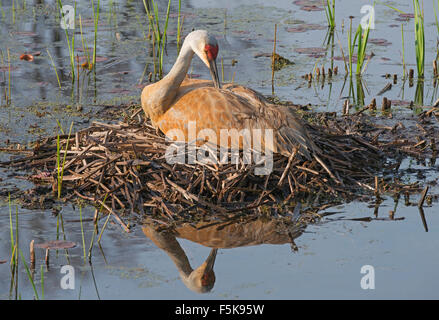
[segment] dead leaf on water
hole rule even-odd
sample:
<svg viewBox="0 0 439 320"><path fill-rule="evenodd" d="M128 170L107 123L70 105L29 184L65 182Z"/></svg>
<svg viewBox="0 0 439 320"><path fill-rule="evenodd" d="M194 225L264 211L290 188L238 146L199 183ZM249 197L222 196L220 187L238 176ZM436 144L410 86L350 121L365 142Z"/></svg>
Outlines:
<svg viewBox="0 0 439 320"><path fill-rule="evenodd" d="M30 54L23 54L20 56L20 60L22 60L32 62L34 60L34 56Z"/></svg>
<svg viewBox="0 0 439 320"><path fill-rule="evenodd" d="M76 247L76 243L70 241L58 240L54 240L52 241L45 242L43 243L35 244L35 247L46 249L68 249Z"/></svg>
<svg viewBox="0 0 439 320"><path fill-rule="evenodd" d="M391 46L389 45L393 44L385 39L380 39L376 38L374 39L369 39L368 42L379 46Z"/></svg>
<svg viewBox="0 0 439 320"><path fill-rule="evenodd" d="M93 67L93 63L92 63L85 62L81 64L81 67L84 69L91 70Z"/></svg>
<svg viewBox="0 0 439 320"><path fill-rule="evenodd" d="M296 0L293 2L295 5L302 6L323 6L323 4L321 0Z"/></svg>
<svg viewBox="0 0 439 320"><path fill-rule="evenodd" d="M313 5L311 6L304 6L300 8L302 10L311 12L309 11L323 11L324 9L320 7Z"/></svg>
<svg viewBox="0 0 439 320"><path fill-rule="evenodd" d="M317 54L323 53L327 50L325 48L319 47L310 47L308 48L296 48L295 51L300 54L308 54L306 55Z"/></svg>
<svg viewBox="0 0 439 320"><path fill-rule="evenodd" d="M289 32L299 33L304 32L311 30L321 30L326 29L326 27L322 25L316 24L308 24L304 23L306 24L301 24L296 26L287 28L286 31Z"/></svg>

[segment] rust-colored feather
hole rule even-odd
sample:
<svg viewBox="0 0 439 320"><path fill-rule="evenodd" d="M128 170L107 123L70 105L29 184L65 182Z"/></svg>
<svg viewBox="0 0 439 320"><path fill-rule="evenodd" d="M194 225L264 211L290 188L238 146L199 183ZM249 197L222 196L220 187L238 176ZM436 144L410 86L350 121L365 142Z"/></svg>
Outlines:
<svg viewBox="0 0 439 320"><path fill-rule="evenodd" d="M245 87L231 84L225 85L222 90L214 88L211 81L201 80L185 79L178 90L172 103L162 115L153 119L153 123L165 134L174 129L179 129L183 131L187 142L188 136L188 121L195 121L197 132L206 128L212 129L216 133L219 140L221 129L235 129L239 130L246 129L273 129L274 147L272 151L289 156L296 146L301 154L310 159L310 153L319 151L309 136L301 121L292 110L285 107L272 104L260 94L255 91ZM262 150L266 147L262 141ZM220 141L216 142L220 146ZM148 106L143 105L144 109Z"/></svg>

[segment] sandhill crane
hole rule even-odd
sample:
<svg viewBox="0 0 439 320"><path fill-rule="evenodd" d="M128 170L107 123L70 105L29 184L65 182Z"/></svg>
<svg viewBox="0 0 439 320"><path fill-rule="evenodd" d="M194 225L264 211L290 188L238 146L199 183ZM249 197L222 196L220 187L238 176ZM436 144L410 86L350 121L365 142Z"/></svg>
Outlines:
<svg viewBox="0 0 439 320"><path fill-rule="evenodd" d="M218 249L228 249L246 246L255 246L263 244L269 244L278 245L290 243L294 239L302 235L305 227L301 224L296 224L288 226L282 221L277 219L272 219L268 220L264 217L247 221L237 221L233 223L229 221L214 224L210 221L206 222L197 222L196 227L191 223L186 223L166 230L158 231L151 220L145 220L142 230L147 237L159 248L166 252L175 265L184 284L191 290L198 293L207 293L213 288L215 281L214 265ZM200 244L211 249L209 254L205 261L197 268L193 269L185 252L178 242L177 238L186 239L192 242Z"/></svg>
<svg viewBox="0 0 439 320"><path fill-rule="evenodd" d="M221 129L235 129L239 131L245 129L273 129L273 140L270 146L270 151L290 157L296 150L302 155L309 159L313 157L321 164L334 180L338 181L318 156L321 152L312 140L302 122L292 110L271 104L262 94L246 87L230 84L221 87L216 64L216 59L219 48L216 39L204 30L196 30L187 35L175 63L167 75L161 80L144 88L141 95L141 101L144 112L150 117L152 124L170 138L175 139L169 133L177 129L184 133L185 141L188 142L188 122L196 122L196 130L210 129L214 131L217 137L221 136ZM198 56L210 70L213 81L189 79L186 76L194 54ZM230 141L226 141L226 145L218 139L217 146L229 148ZM263 140L261 144L261 149L267 148L267 143ZM241 140L238 147L242 147Z"/></svg>

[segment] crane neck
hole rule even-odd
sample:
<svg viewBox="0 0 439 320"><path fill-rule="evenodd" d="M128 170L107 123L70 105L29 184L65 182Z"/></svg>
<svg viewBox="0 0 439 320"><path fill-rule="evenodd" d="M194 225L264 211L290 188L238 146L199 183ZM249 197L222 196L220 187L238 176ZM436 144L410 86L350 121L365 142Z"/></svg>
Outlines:
<svg viewBox="0 0 439 320"><path fill-rule="evenodd" d="M170 109L174 102L181 84L185 78L191 63L194 53L190 44L185 40L175 63L168 74L161 80L150 86L146 87L146 92L142 94L142 105L145 111L150 117L153 123L156 123L160 117Z"/></svg>
<svg viewBox="0 0 439 320"><path fill-rule="evenodd" d="M158 232L152 227L145 225L142 229L146 236L152 240L157 247L165 251L171 259L177 268L181 276L184 280L188 278L193 271L189 261L184 251L172 233L168 231Z"/></svg>
<svg viewBox="0 0 439 320"><path fill-rule="evenodd" d="M186 76L192 60L194 52L190 44L185 40L176 61L171 69L167 75L163 79L163 81L169 81L173 88L178 88Z"/></svg>

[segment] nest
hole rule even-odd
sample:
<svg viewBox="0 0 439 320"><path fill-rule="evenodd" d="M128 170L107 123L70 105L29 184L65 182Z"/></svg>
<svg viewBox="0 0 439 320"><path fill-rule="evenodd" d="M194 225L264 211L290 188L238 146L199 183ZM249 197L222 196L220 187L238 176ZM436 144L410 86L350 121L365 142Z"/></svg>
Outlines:
<svg viewBox="0 0 439 320"><path fill-rule="evenodd" d="M137 111L129 121L112 124L93 122L91 126L68 136L57 136L38 141L31 155L1 163L18 169L33 170L28 178L34 182L50 184L55 195L58 191L58 185L62 183L62 197L66 200L77 198L88 200L103 207L116 218L125 230L129 230L122 218L130 213L139 216L152 215L169 222L215 217L219 219L226 219L253 212L284 213L291 214L299 202L312 196L312 204L322 206L351 200L361 195L386 191L419 190L418 184L404 185L395 178L384 180L385 173L398 171L401 155L423 157L430 146L427 138L421 143L400 138L394 134L398 127L383 127L367 121L367 117L361 114L342 118L332 117L324 114L314 115L308 129L317 146L322 150L321 159L325 165L315 161L306 160L293 153L289 158L274 154L273 171L269 175L259 176L254 173L254 164L235 163L223 164L202 163L190 164L168 164L165 155L170 142L149 123L136 118ZM58 177L61 171L57 164L65 156L62 180Z"/></svg>

